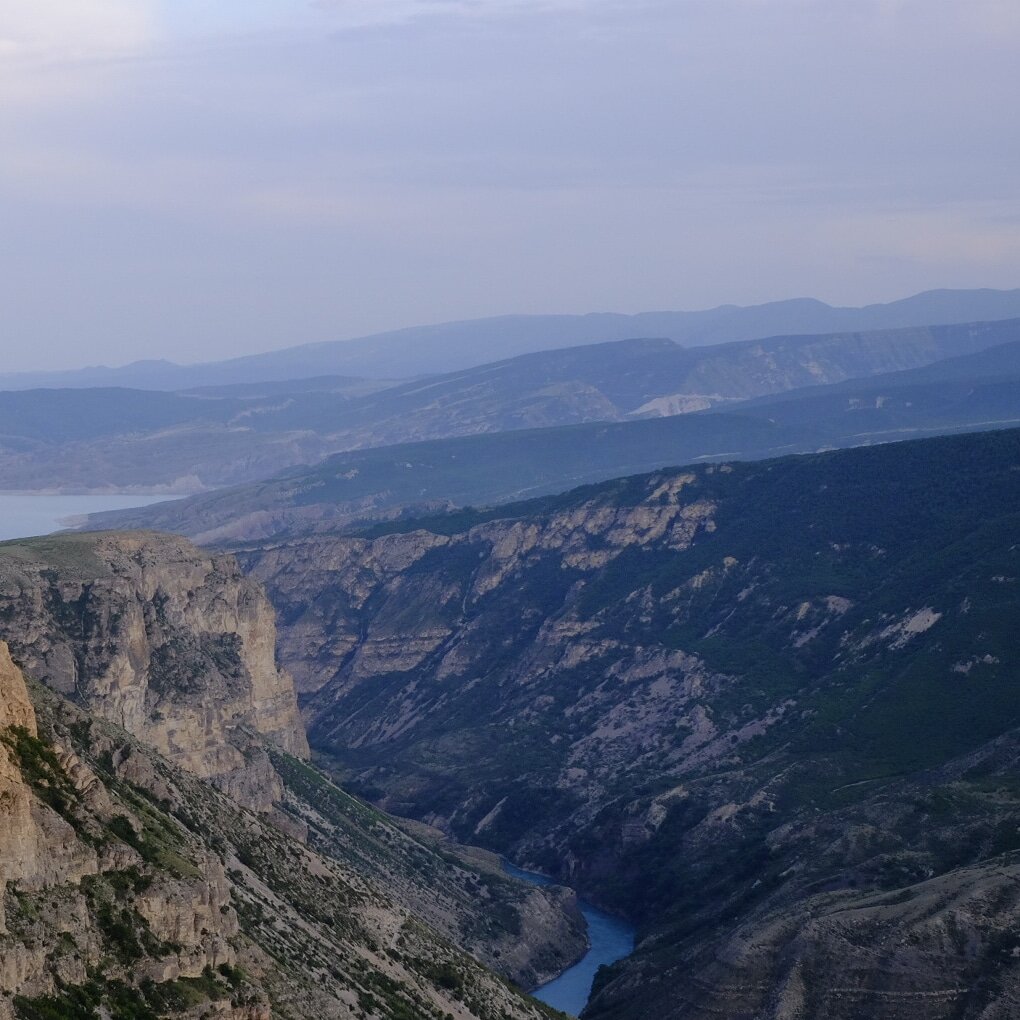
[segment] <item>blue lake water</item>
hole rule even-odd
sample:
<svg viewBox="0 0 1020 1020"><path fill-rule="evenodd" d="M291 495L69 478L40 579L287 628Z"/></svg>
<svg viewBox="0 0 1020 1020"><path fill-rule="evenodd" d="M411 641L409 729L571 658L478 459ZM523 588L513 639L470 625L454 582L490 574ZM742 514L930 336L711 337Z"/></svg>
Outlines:
<svg viewBox="0 0 1020 1020"><path fill-rule="evenodd" d="M47 495L31 493L0 493L0 541L48 534L67 527L69 521L87 514L146 505L164 500L166 496L149 496L133 494L83 495Z"/></svg>
<svg viewBox="0 0 1020 1020"><path fill-rule="evenodd" d="M595 974L600 966L613 963L631 954L635 944L635 928L627 922L604 912L581 899L578 904L588 924L589 951L578 963L531 994L552 1007L577 1017L588 1002ZM526 871L504 862L506 873L535 885L553 885L555 881L543 875Z"/></svg>

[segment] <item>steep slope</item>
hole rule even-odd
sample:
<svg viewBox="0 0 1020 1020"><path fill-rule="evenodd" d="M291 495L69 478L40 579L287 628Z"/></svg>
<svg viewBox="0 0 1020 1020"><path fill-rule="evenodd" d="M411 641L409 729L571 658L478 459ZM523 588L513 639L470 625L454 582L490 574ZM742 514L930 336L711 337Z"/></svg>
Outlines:
<svg viewBox="0 0 1020 1020"><path fill-rule="evenodd" d="M501 503L685 461L740 456L763 457L795 449L813 450L828 439L811 430L780 428L763 414L720 413L711 415L694 414L621 423L595 423L438 440L353 451L332 456L318 466L297 468L259 482L150 506L91 515L86 526L91 529L142 527L184 534L201 544L223 544L318 531L332 531L354 523L465 506Z"/></svg>
<svg viewBox="0 0 1020 1020"><path fill-rule="evenodd" d="M303 838L307 832L323 854L345 864L351 875L375 881L390 899L499 972L530 988L555 975L584 951L583 925L571 896L563 890L538 890L506 880L497 861L487 864L451 845L431 846L406 834L382 815L364 808L286 752L307 752L290 680L274 663L275 626L270 606L256 584L240 575L232 558L206 555L178 538L148 534L102 534L6 543L0 547L0 630L10 638L18 658L47 684L153 744L190 772L212 780L235 800L268 814L275 827ZM17 699L4 698L5 723L21 725L27 716ZM24 855L24 840L13 843L11 862ZM0 657L0 673L16 671L9 658Z"/></svg>
<svg viewBox="0 0 1020 1020"><path fill-rule="evenodd" d="M314 766L273 750L272 757L285 785L283 808L308 835L307 844L385 892L387 896L494 971L524 988L533 988L551 979L576 961L585 951L585 929L573 892L561 887L536 887L509 880L498 857L477 848L458 846L437 830L390 817L345 793Z"/></svg>
<svg viewBox="0 0 1020 1020"><path fill-rule="evenodd" d="M590 1014L609 1018L814 1015L896 1017L1006 1017L1017 997L1018 968L1011 941L1020 815L1015 732L1020 725L1014 631L1020 570L1020 431L956 437L760 463L697 467L626 479L506 509L380 526L362 537L314 536L242 550L241 563L266 582L281 619L281 657L295 669L312 743L356 788L383 804L562 876L639 922L643 938L636 956L604 977Z"/></svg>
<svg viewBox="0 0 1020 1020"><path fill-rule="evenodd" d="M294 463L314 463L334 452L438 438L589 422L672 415L805 386L908 369L1015 340L1020 334L1020 319L1008 321L861 333L779 337L713 347L683 348L668 340L629 340L526 355L464 371L390 386L362 395L305 388L256 396L220 397L156 393L149 408L144 391L76 390L0 393L0 486L17 489L138 487L183 493L264 477ZM77 432L81 418L91 423Z"/></svg>
<svg viewBox="0 0 1020 1020"><path fill-rule="evenodd" d="M37 678L151 744L196 775L210 778L245 804L269 810L281 791L261 744L263 738L292 753L305 754L307 747L290 678L278 670L275 659L275 623L273 611L259 586L243 576L229 557L210 556L178 538L138 533L62 537L0 544L0 639L7 640L17 661Z"/></svg>
<svg viewBox="0 0 1020 1020"><path fill-rule="evenodd" d="M202 552L172 536L137 533L58 537L0 544L0 637L7 637L19 664L57 691L155 746L176 764L212 782L239 803L259 811L282 830L301 837L310 830L321 851L342 861L353 873L376 878L392 898L506 976L529 987L558 972L580 953L584 940L572 901L562 891L526 890L504 880L498 870L461 857L457 846L427 849L382 816L365 810L297 762L308 751L290 677L276 667L274 614L260 586L240 574L235 560Z"/></svg>
<svg viewBox="0 0 1020 1020"><path fill-rule="evenodd" d="M688 345L715 344L777 335L889 329L1012 318L1020 315L1020 291L985 290L931 290L900 301L857 308L833 307L814 299L797 299L747 307L726 305L706 311L534 316L519 315L415 327L349 340L308 345L209 364L183 366L164 361L139 362L119 368L94 368L78 371L0 375L1 388L128 386L141 389L174 390L199 386L260 382L341 373L378 378L395 378L437 372L450 372L532 352L644 336L663 336Z"/></svg>
<svg viewBox="0 0 1020 1020"><path fill-rule="evenodd" d="M106 1017L112 1020L154 1020L158 1017L220 1017L230 1020L317 1018L537 1020L548 1012L489 973L370 881L337 859L296 842L111 725L94 720L42 687L29 691L0 644L0 890L4 911L0 926L0 1017L39 1020ZM363 838L381 842L386 828L365 824Z"/></svg>

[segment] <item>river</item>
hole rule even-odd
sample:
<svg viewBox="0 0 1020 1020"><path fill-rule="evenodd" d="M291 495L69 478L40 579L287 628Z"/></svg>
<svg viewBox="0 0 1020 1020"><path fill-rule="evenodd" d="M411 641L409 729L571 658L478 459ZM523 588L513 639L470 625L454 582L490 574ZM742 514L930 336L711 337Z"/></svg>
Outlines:
<svg viewBox="0 0 1020 1020"><path fill-rule="evenodd" d="M48 534L67 527L69 520L88 514L109 510L126 509L150 504L174 497L132 494L82 495L64 495L0 492L0 541Z"/></svg>
<svg viewBox="0 0 1020 1020"><path fill-rule="evenodd" d="M588 927L589 950L578 963L532 993L538 999L553 1007L571 1015L578 1016L587 1004L596 972L600 966L613 963L631 954L635 944L635 928L627 922L598 909L583 899L579 899L579 905ZM504 860L504 868L508 874L535 885L551 885L556 883L548 877L518 868Z"/></svg>
<svg viewBox="0 0 1020 1020"><path fill-rule="evenodd" d="M600 910L581 899L579 905L588 927L589 950L579 962L533 993L535 997L555 1008L575 1016L579 1015L589 1000L594 975L600 966L610 964L630 954L634 950L635 932L632 925ZM71 521L90 513L148 505L169 497L122 494L100 495L50 495L0 492L0 541L43 535L66 528ZM552 885L554 880L540 874L525 871L504 861L506 873L535 885Z"/></svg>

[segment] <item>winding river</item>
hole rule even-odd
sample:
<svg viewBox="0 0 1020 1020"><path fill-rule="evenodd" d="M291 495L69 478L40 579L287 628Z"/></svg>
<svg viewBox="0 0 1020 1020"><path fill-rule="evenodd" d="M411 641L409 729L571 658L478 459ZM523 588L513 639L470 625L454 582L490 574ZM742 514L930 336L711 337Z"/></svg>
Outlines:
<svg viewBox="0 0 1020 1020"><path fill-rule="evenodd" d="M610 964L630 954L634 950L635 932L632 925L600 910L581 899L579 905L588 927L589 950L579 962L533 993L535 997L555 1008L575 1016L579 1015L589 1000L593 980L599 967ZM0 541L43 535L68 527L75 519L90 513L146 505L168 497L115 494L107 495L49 495L0 492ZM535 885L552 885L554 880L540 874L525 871L504 861L506 873Z"/></svg>
<svg viewBox="0 0 1020 1020"><path fill-rule="evenodd" d="M126 509L146 505L173 497L132 494L72 495L0 492L0 541L44 535L67 527L76 519L88 514L111 510Z"/></svg>
<svg viewBox="0 0 1020 1020"><path fill-rule="evenodd" d="M571 1015L578 1016L587 1004L595 975L600 966L610 964L632 953L635 945L635 928L627 922L600 910L580 898L579 905L588 927L589 950L579 962L548 983L532 992L535 997L553 1007ZM556 884L553 880L543 875L523 870L504 860L504 868L508 874L538 886Z"/></svg>

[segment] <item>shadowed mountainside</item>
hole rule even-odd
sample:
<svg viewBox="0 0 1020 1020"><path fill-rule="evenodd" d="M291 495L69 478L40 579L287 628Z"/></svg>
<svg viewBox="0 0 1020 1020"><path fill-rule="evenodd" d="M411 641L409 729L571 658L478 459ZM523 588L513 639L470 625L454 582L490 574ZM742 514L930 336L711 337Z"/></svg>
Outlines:
<svg viewBox="0 0 1020 1020"><path fill-rule="evenodd" d="M1020 824L1016 743L1020 712L1014 693L1020 487L1020 431L954 437L751 464L709 465L624 479L521 505L382 525L359 537L316 536L242 549L241 562L266 584L281 617L281 656L294 670L312 743L355 788L379 802L576 883L600 902L629 913L641 926L638 954L602 977L589 1015L605 1018L828 1015L912 1018L1008 1017L1019 1000L1020 974L1013 931Z"/></svg>

